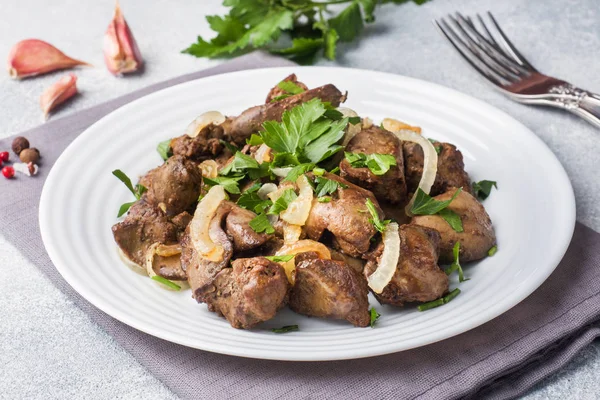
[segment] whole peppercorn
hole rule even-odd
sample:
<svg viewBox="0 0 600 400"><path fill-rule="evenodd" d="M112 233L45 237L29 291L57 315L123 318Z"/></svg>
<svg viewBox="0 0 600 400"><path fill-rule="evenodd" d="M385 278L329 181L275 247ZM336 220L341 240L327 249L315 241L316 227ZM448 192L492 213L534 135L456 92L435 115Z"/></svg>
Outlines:
<svg viewBox="0 0 600 400"><path fill-rule="evenodd" d="M25 137L17 137L13 140L12 145L12 149L15 154L20 155L20 154L24 149L28 149L30 145L28 141Z"/></svg>
<svg viewBox="0 0 600 400"><path fill-rule="evenodd" d="M20 160L24 163L29 163L31 162L35 164L37 163L40 157L40 155L39 151L35 148L29 148L22 150L20 154L19 155Z"/></svg>

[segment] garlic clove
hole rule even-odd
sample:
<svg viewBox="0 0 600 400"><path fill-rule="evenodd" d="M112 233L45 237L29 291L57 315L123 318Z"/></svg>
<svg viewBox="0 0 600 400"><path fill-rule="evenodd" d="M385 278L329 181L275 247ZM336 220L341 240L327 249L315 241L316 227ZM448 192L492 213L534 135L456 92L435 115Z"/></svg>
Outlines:
<svg viewBox="0 0 600 400"><path fill-rule="evenodd" d="M19 42L13 46L9 54L7 65L10 76L15 79L19 79L49 72L73 67L79 65L84 65L91 66L88 63L69 57L55 47L48 43L37 39L28 39Z"/></svg>
<svg viewBox="0 0 600 400"><path fill-rule="evenodd" d="M103 49L105 62L108 69L113 75L119 76L123 74L137 71L143 66L143 60L135 39L121 11L118 1L117 1L113 18L105 33Z"/></svg>
<svg viewBox="0 0 600 400"><path fill-rule="evenodd" d="M77 78L74 74L69 74L61 78L55 83L43 92L40 98L40 105L45 117L47 118L50 111L76 94L77 90L76 84Z"/></svg>
<svg viewBox="0 0 600 400"><path fill-rule="evenodd" d="M31 162L29 163L14 163L13 166L14 170L18 172L22 173L28 176L32 176L37 174L38 170L38 165Z"/></svg>

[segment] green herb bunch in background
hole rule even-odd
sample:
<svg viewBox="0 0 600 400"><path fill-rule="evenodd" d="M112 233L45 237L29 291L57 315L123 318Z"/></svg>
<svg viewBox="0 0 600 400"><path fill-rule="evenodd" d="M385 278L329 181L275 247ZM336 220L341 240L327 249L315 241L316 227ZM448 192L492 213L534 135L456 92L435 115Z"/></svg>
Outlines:
<svg viewBox="0 0 600 400"><path fill-rule="evenodd" d="M229 14L222 16L215 15L206 17L211 29L218 34L208 41L201 37L182 52L199 57L215 58L236 56L255 49L263 48L273 53L284 56L302 64L311 64L319 54L333 61L336 57L336 49L338 42L350 42L356 39L362 31L365 23L375 22L374 12L377 6L386 3L402 4L411 0L323 0L319 1L303 0L224 0L223 5L230 8ZM283 34L290 37L289 47L282 47L279 41ZM332 4L344 6L336 15L331 9ZM429 0L412 0L416 4L423 4Z"/></svg>

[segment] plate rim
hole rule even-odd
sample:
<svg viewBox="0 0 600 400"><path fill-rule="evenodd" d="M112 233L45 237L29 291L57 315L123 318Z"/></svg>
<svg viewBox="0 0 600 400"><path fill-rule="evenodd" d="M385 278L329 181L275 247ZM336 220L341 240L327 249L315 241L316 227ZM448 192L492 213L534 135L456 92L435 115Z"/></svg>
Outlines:
<svg viewBox="0 0 600 400"><path fill-rule="evenodd" d="M98 309L121 322L138 330L170 342L197 349L223 354L248 358L289 361L329 361L364 358L396 353L449 339L457 335L474 329L500 316L519 304L539 288L548 278L559 264L571 243L576 221L576 206L574 193L571 182L562 163L552 151L534 132L519 121L502 110L480 99L440 84L398 74L356 68L312 66L289 66L251 69L231 72L203 77L184 82L147 94L117 108L95 122L78 135L64 150L53 165L43 186L40 198L39 215L40 233L47 252L54 266L61 275L76 292ZM284 357L273 354L260 354L255 350L232 346L225 347L214 344L210 347L175 339L145 326L118 309L96 300L95 296L86 291L86 286L73 277L65 266L61 264L58 252L53 246L48 227L48 221L50 209L46 206L53 182L58 178L58 167L67 162L70 154L80 141L84 141L90 130L115 114L135 107L138 102L165 92L200 81L209 81L215 79L265 73L265 72L300 73L304 70L326 70L329 75L336 70L351 71L361 75L369 75L373 78L378 78L404 81L442 92L455 97L462 98L499 116L510 123L515 124L536 143L536 150L541 150L545 152L549 162L554 163L554 169L560 173L558 180L562 181L563 194L562 198L569 210L562 209L566 232L565 241L554 251L552 266L537 274L535 280L527 290L518 293L508 305L496 309L493 315L466 328L451 327L442 337L430 339L420 344L401 348L378 351L362 352L354 350L351 354L332 357L323 357L321 352L318 356Z"/></svg>

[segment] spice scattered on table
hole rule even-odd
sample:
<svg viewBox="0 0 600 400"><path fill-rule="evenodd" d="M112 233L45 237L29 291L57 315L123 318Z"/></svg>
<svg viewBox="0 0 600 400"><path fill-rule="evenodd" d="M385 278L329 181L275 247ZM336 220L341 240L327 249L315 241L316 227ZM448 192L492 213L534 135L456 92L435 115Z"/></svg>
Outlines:
<svg viewBox="0 0 600 400"><path fill-rule="evenodd" d="M24 163L36 163L39 161L40 155L39 150L35 148L30 148L23 150L19 155L19 159Z"/></svg>
<svg viewBox="0 0 600 400"><path fill-rule="evenodd" d="M30 147L29 141L24 137L20 136L14 139L11 147L14 153L18 156L20 155L21 151Z"/></svg>

